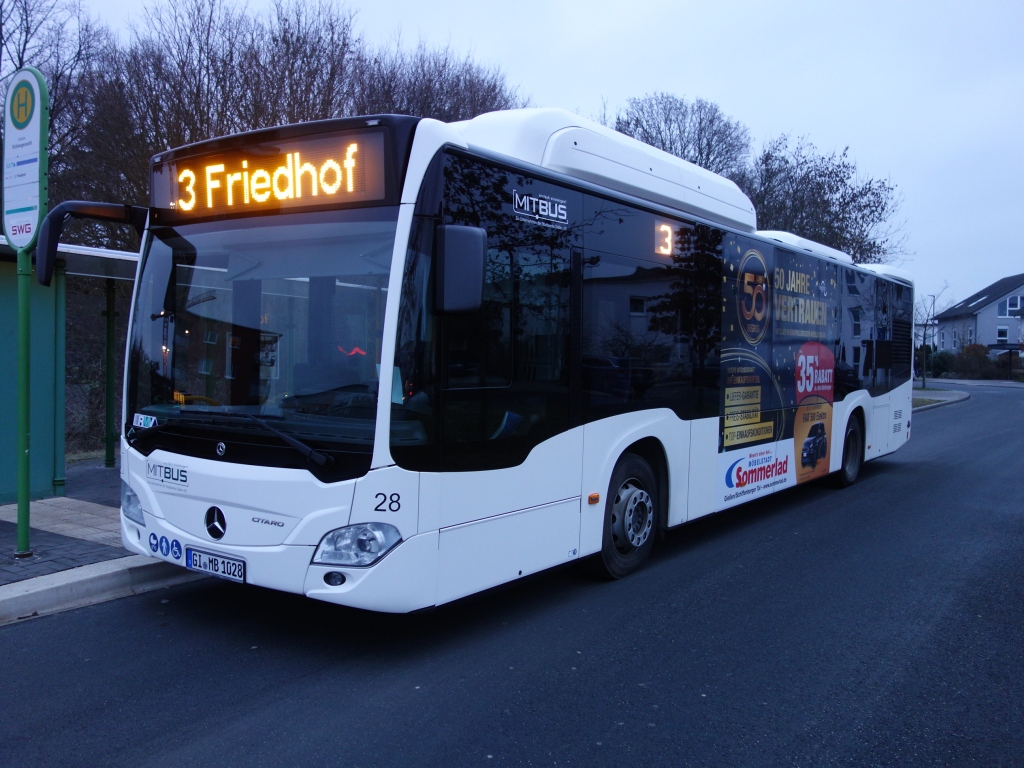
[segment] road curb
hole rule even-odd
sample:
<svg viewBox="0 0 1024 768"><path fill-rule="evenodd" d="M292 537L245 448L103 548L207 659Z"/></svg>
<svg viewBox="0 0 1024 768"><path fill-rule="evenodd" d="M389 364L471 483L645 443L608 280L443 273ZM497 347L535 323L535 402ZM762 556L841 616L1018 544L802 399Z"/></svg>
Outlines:
<svg viewBox="0 0 1024 768"><path fill-rule="evenodd" d="M0 626L39 616L47 615L147 592L207 577L203 575L190 572L181 567L141 555L134 555L80 567L0 586Z"/></svg>
<svg viewBox="0 0 1024 768"><path fill-rule="evenodd" d="M970 399L971 395L965 392L958 392L961 396L954 399L948 399L911 409L913 413L917 413L946 406L957 403L963 402Z"/></svg>

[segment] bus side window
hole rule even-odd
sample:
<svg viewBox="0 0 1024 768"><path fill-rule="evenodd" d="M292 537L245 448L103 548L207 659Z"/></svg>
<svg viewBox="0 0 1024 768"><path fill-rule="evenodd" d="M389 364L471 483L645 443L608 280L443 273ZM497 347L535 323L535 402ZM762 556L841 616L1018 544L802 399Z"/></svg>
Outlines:
<svg viewBox="0 0 1024 768"><path fill-rule="evenodd" d="M415 326L426 326L415 306L431 300L417 298L425 270L411 264L430 259L423 242L409 252L400 313L396 363L402 371L404 403L392 409L392 453L399 465L413 470L460 471L493 469L521 464L534 446L568 428L570 251L577 238L582 195L551 183L452 153L445 157L443 199L440 223L481 227L488 232L488 250L482 308L473 314L432 315L430 341L416 338ZM437 376L416 373L427 368L422 350L432 346ZM419 421L429 436L415 447L411 420ZM418 379L432 384L417 391ZM410 432L400 436L396 429Z"/></svg>
<svg viewBox="0 0 1024 768"><path fill-rule="evenodd" d="M583 348L582 373L584 418L589 421L641 408L668 407L685 419L718 415L719 358L721 334L722 248L723 231L706 226L677 221L589 195L586 199L586 217L583 298Z"/></svg>
<svg viewBox="0 0 1024 768"><path fill-rule="evenodd" d="M909 380L911 375L913 350L913 306L912 291L909 286L897 284L893 286L895 293L892 341L893 349L892 361L893 369L893 387L899 386Z"/></svg>
<svg viewBox="0 0 1024 768"><path fill-rule="evenodd" d="M446 368L448 389L456 389L491 387L506 387L511 383L512 373L511 317L512 285L511 259L509 253L492 248L488 250L482 306L478 313L452 315L446 318L447 323Z"/></svg>
<svg viewBox="0 0 1024 768"><path fill-rule="evenodd" d="M437 384L435 339L437 323L433 310L432 247L435 224L432 218L418 218L414 222L404 271L396 341L395 364L400 381L402 403L392 403L390 443L392 456L401 467L411 470L437 471L440 467L437 446L436 423Z"/></svg>

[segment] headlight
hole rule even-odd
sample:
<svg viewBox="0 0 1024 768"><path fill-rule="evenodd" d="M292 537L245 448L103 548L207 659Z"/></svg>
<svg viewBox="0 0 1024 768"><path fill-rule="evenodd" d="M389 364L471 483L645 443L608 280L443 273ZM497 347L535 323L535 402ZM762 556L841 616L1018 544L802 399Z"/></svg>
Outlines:
<svg viewBox="0 0 1024 768"><path fill-rule="evenodd" d="M313 563L332 565L367 566L375 562L402 540L398 529L391 525L382 523L363 523L335 530L326 534L318 546L313 558Z"/></svg>
<svg viewBox="0 0 1024 768"><path fill-rule="evenodd" d="M123 513L127 518L140 525L145 527L145 521L140 499L130 486L121 480L121 509Z"/></svg>

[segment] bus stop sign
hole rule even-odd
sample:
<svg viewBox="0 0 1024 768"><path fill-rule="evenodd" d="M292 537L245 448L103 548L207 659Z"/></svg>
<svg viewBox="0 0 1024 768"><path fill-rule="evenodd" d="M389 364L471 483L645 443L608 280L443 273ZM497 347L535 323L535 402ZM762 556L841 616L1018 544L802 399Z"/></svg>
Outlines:
<svg viewBox="0 0 1024 768"><path fill-rule="evenodd" d="M3 227L8 243L17 250L29 250L34 245L39 227L47 208L47 143L49 123L49 105L48 92L43 76L36 69L29 67L18 71L13 77L7 92L4 108L3 183Z"/></svg>

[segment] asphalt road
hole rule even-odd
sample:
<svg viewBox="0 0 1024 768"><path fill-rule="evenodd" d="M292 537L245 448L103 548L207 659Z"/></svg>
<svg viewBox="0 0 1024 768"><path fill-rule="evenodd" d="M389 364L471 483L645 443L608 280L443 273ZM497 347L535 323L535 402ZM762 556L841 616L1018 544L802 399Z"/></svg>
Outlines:
<svg viewBox="0 0 1024 768"><path fill-rule="evenodd" d="M346 610L293 596L211 580L0 629L0 765L432 766L935 765L1019 765L1024 763L1024 537L1024 389L975 387L971 401L915 415L911 442L894 455L867 465L860 483L842 492L819 482L674 530L645 571L617 583L597 583L570 566L427 613L395 617Z"/></svg>

